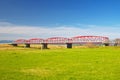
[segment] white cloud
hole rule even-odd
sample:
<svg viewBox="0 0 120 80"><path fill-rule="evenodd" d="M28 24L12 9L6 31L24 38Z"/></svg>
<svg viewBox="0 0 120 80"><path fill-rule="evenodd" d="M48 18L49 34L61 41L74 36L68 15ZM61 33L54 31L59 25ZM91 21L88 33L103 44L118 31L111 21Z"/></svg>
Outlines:
<svg viewBox="0 0 120 80"><path fill-rule="evenodd" d="M118 27L107 27L92 25L79 25L79 27L77 26L78 27L74 26L64 26L66 25L62 26L52 27L47 26L49 27L39 26L22 26L13 24L6 22L0 22L0 39L7 39L11 40L21 38L27 39L34 38L45 38L57 36L66 37L71 37L81 35L88 35L103 36L107 36L112 39L115 38L119 38L120 36L119 32L120 28ZM86 28L83 28L84 27Z"/></svg>

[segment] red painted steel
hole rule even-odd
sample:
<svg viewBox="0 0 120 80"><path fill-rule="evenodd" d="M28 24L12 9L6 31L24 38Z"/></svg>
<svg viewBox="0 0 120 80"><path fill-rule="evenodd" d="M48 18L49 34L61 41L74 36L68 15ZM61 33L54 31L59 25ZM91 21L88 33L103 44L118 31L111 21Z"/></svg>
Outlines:
<svg viewBox="0 0 120 80"><path fill-rule="evenodd" d="M72 43L85 43L89 42L96 43L104 43L109 41L109 38L108 37L96 36L78 36L70 38L72 39Z"/></svg>
<svg viewBox="0 0 120 80"><path fill-rule="evenodd" d="M24 39L19 39L17 40L16 40L12 43L19 44L23 44L27 41Z"/></svg>
<svg viewBox="0 0 120 80"><path fill-rule="evenodd" d="M54 43L57 44L64 44L68 42L68 38L60 37L51 37L53 38L49 38L45 40L45 43L54 44Z"/></svg>
<svg viewBox="0 0 120 80"><path fill-rule="evenodd" d="M34 38L27 40L26 43L34 44L38 44L43 43L44 39L38 38Z"/></svg>
<svg viewBox="0 0 120 80"><path fill-rule="evenodd" d="M38 44L42 43L55 44L60 44L73 43L73 44L76 43L86 43L90 42L95 43L108 43L109 39L108 37L98 36L78 36L70 38L60 37L53 37L45 39L45 40L41 38L34 38L27 40L23 39L19 39L13 42L13 43L20 44L26 43L29 44Z"/></svg>

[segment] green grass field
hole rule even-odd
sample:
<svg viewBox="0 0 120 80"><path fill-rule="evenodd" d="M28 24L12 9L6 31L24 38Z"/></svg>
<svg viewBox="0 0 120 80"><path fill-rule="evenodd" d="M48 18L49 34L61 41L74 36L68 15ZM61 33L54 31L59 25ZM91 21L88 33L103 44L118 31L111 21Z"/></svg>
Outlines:
<svg viewBox="0 0 120 80"><path fill-rule="evenodd" d="M108 47L104 47L102 48L91 48L65 49L50 49L46 50L32 49L14 48L12 49L3 48L5 49L0 49L0 80L120 80L120 48Z"/></svg>

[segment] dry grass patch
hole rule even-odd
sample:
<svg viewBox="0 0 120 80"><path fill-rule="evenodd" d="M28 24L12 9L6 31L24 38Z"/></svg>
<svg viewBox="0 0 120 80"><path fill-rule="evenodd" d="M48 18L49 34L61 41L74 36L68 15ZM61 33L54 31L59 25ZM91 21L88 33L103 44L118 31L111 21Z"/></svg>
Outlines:
<svg viewBox="0 0 120 80"><path fill-rule="evenodd" d="M15 47L9 44L0 44L0 50L13 50L22 49L26 49L23 47Z"/></svg>
<svg viewBox="0 0 120 80"><path fill-rule="evenodd" d="M53 75L53 71L46 69L34 68L30 69L24 69L20 71L26 74L33 75L42 76L40 77L45 77L52 76Z"/></svg>
<svg viewBox="0 0 120 80"><path fill-rule="evenodd" d="M67 48L66 47L66 45L50 45L49 43L48 48L57 49Z"/></svg>

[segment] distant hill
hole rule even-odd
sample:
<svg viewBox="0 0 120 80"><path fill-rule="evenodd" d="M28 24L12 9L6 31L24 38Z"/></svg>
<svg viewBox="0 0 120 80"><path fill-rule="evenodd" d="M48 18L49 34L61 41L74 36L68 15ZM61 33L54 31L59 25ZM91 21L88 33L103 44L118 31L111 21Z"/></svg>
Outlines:
<svg viewBox="0 0 120 80"><path fill-rule="evenodd" d="M12 43L14 41L12 40L0 40L0 44L5 43Z"/></svg>

